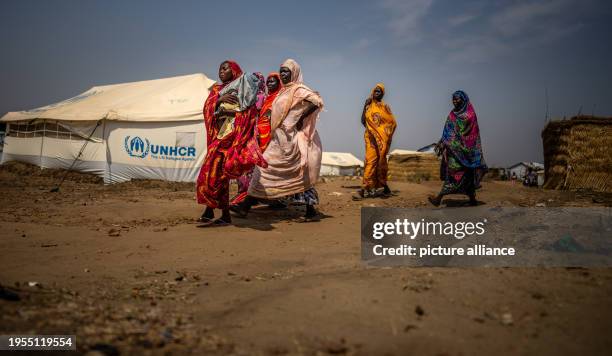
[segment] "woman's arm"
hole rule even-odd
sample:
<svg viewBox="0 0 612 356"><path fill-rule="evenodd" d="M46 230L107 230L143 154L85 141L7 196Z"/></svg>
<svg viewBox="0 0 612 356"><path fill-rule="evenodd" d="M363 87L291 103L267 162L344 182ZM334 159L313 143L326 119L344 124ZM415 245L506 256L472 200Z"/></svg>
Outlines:
<svg viewBox="0 0 612 356"><path fill-rule="evenodd" d="M220 110L219 112L219 106L223 103L227 103L235 105L239 104L238 103L238 99L236 94L232 91L229 92L221 96L217 101L215 108L215 112L218 114L225 115L234 113L233 111L231 112L224 110Z"/></svg>
<svg viewBox="0 0 612 356"><path fill-rule="evenodd" d="M301 130L303 125L303 120L310 115L319 108L318 107L318 106L307 100L303 100L307 106L303 112L299 120L297 121L296 126L297 130Z"/></svg>
<svg viewBox="0 0 612 356"><path fill-rule="evenodd" d="M371 103L372 99L371 98L367 98L364 105L361 117L361 122L364 127L366 127L366 114L367 108Z"/></svg>

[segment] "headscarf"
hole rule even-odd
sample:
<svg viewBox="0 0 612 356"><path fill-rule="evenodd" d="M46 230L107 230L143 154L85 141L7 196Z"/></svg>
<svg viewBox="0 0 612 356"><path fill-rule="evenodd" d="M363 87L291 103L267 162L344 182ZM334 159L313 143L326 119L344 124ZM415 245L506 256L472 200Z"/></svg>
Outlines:
<svg viewBox="0 0 612 356"><path fill-rule="evenodd" d="M460 90L454 93L453 96L458 96L464 100L464 105L459 111L451 110L446 121L441 141L444 145L464 167L475 168L486 167L482 149L477 116L468 95L464 92Z"/></svg>
<svg viewBox="0 0 612 356"><path fill-rule="evenodd" d="M281 67L287 67L291 72L291 79L289 83L285 84L279 92L276 99L273 104L274 109L272 112L271 127L273 132L277 128L286 117L289 112L294 105L299 103L304 100L307 100L321 108L323 107L323 102L319 94L303 84L303 78L300 65L294 59L286 59L281 65Z"/></svg>
<svg viewBox="0 0 612 356"><path fill-rule="evenodd" d="M278 80L279 85L276 91L272 92L267 91L267 95L260 109L260 114L263 115L267 110L271 110L272 104L274 100L280 91L283 87L282 80L281 82L280 74L276 72L270 72L267 77L266 82L270 77L274 77Z"/></svg>
<svg viewBox="0 0 612 356"><path fill-rule="evenodd" d="M457 114L459 114L465 111L469 102L469 98L467 94L462 90L458 90L453 93L453 98L456 97L462 99L463 103L462 107L457 111L452 110Z"/></svg>
<svg viewBox="0 0 612 356"><path fill-rule="evenodd" d="M234 80L244 73L243 72L240 66L235 61L231 60L226 60L220 65L222 65L227 62L233 75L231 80Z"/></svg>

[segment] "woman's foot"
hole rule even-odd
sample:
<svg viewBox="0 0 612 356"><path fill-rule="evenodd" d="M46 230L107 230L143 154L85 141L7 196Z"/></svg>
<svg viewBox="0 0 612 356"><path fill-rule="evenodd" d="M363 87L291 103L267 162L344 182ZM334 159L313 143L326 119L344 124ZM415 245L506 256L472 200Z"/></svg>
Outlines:
<svg viewBox="0 0 612 356"><path fill-rule="evenodd" d="M386 183L383 187L383 191L382 194L384 197L388 197L392 196L392 192L390 188L389 188L387 184Z"/></svg>
<svg viewBox="0 0 612 356"><path fill-rule="evenodd" d="M258 203L258 200L252 197L248 196L242 201L242 202L236 205L232 205L229 209L239 217L242 218L246 218L252 206ZM228 215L229 217L229 213L228 211Z"/></svg>
<svg viewBox="0 0 612 356"><path fill-rule="evenodd" d="M353 195L352 198L352 200L357 201L363 200L365 197L365 191L364 189L360 189L357 193L357 195Z"/></svg>
<svg viewBox="0 0 612 356"><path fill-rule="evenodd" d="M229 209L230 209L230 211L234 213L237 217L242 218L246 218L248 214L248 210L245 208L243 204L244 202L241 203L236 205L231 205Z"/></svg>
<svg viewBox="0 0 612 356"><path fill-rule="evenodd" d="M214 218L214 210L211 208L207 207L204 211L199 219L197 219L198 222L205 223L211 222Z"/></svg>
<svg viewBox="0 0 612 356"><path fill-rule="evenodd" d="M438 196L429 196L428 199L431 204L437 207L439 207L441 203L442 197Z"/></svg>
<svg viewBox="0 0 612 356"><path fill-rule="evenodd" d="M229 208L226 208L222 210L222 216L218 219L216 219L213 223L217 221L220 221L229 224L231 224L232 220L231 221L231 216Z"/></svg>
<svg viewBox="0 0 612 356"><path fill-rule="evenodd" d="M469 198L469 205L472 206L476 206L478 205L478 201L476 199L475 195L470 195Z"/></svg>
<svg viewBox="0 0 612 356"><path fill-rule="evenodd" d="M219 227L223 226L227 226L231 225L231 217L229 220L223 219L222 217L211 221L213 222L208 225L211 226L215 226Z"/></svg>
<svg viewBox="0 0 612 356"><path fill-rule="evenodd" d="M313 205L306 205L306 213L304 217L303 218L303 222L307 222L320 221L320 215Z"/></svg>

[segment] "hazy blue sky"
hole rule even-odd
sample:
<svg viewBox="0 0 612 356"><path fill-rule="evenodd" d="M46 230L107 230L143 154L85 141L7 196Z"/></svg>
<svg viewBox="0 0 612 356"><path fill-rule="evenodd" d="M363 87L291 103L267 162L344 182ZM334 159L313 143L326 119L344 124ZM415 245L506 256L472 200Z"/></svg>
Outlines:
<svg viewBox="0 0 612 356"><path fill-rule="evenodd" d="M612 2L591 0L505 1L437 1L431 0L339 1L52 1L3 0L0 4L0 113L37 107L71 97L95 85L150 79L202 72L215 80L219 62L232 57L247 71L269 72L276 69L285 58L292 57L302 65L305 82L322 94L327 106L318 125L325 151L350 151L360 157L363 153L363 130L359 122L363 102L374 84L382 80L387 86L386 99L399 121L392 147L414 149L438 140L446 116L451 107L450 96L455 89L463 89L469 94L479 116L485 157L490 165L506 165L523 160L542 161L541 131L545 116L545 88L548 88L550 114L554 117L570 116L579 112L612 116Z"/></svg>

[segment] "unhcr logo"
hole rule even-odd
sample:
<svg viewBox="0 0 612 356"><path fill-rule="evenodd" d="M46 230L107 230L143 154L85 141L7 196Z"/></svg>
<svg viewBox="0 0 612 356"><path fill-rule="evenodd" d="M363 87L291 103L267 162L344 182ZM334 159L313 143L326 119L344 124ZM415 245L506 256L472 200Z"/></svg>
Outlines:
<svg viewBox="0 0 612 356"><path fill-rule="evenodd" d="M139 158L144 158L148 155L150 147L150 142L146 137L144 142L140 137L134 136L130 141L130 136L126 136L124 142L125 149L129 156Z"/></svg>
<svg viewBox="0 0 612 356"><path fill-rule="evenodd" d="M124 147L129 156L137 158L145 158L148 154L153 159L172 160L179 161L191 161L195 160L196 154L196 148L194 147L177 146L157 145L150 142L147 138L143 139L137 136L126 136L124 140Z"/></svg>

